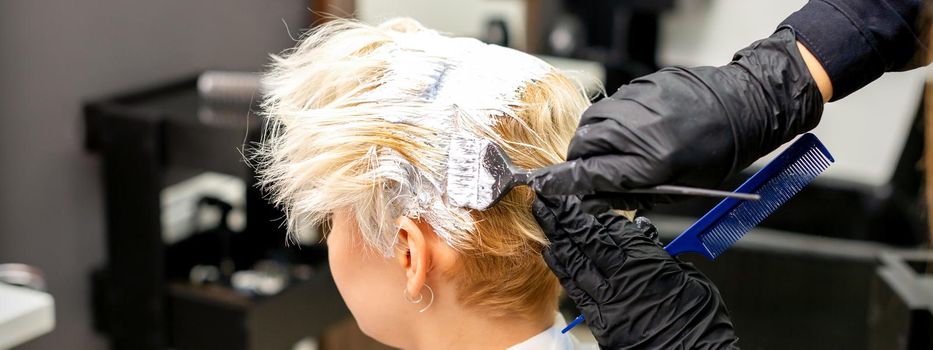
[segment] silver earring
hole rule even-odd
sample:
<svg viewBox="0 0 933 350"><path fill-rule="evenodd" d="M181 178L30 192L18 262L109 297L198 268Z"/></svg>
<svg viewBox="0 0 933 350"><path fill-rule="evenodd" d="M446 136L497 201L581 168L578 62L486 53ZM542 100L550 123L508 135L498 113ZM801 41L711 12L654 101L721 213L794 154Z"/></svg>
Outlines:
<svg viewBox="0 0 933 350"><path fill-rule="evenodd" d="M406 288L403 288L403 298L410 303L414 304L418 304L422 302L424 298L423 293L419 293L417 299L413 299L407 292ZM424 287L426 287L430 295L430 299L425 307L417 312L422 313L428 309L433 303L434 299L434 293L432 288L428 285L424 283Z"/></svg>

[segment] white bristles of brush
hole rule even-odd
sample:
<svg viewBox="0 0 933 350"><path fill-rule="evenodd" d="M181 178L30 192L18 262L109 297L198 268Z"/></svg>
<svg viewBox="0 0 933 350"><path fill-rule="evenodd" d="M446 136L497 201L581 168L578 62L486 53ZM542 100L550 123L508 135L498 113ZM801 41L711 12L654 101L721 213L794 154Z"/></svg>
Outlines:
<svg viewBox="0 0 933 350"><path fill-rule="evenodd" d="M449 146L446 191L448 203L453 206L470 208L482 210L489 207L495 200L493 192L496 179L483 163L483 157L486 148L491 146L491 141L467 134L457 133L452 136Z"/></svg>

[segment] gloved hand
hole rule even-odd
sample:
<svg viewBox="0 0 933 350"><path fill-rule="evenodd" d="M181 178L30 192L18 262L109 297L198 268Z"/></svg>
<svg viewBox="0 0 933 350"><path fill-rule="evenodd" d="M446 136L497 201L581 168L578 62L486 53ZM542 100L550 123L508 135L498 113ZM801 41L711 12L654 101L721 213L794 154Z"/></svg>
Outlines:
<svg viewBox="0 0 933 350"><path fill-rule="evenodd" d="M727 311L715 286L701 273L690 264L680 262L665 252L657 240L657 231L646 218L638 218L633 222L622 216L604 214L597 217L582 211L580 200L575 196L545 197L539 196L533 205L534 214L551 244L543 253L546 262L558 277L568 295L583 313L588 325L602 348L607 349L714 349L735 348L737 340Z"/></svg>
<svg viewBox="0 0 933 350"><path fill-rule="evenodd" d="M615 209L636 209L667 201L666 197L612 193L664 184L674 184L714 188L728 176L740 170L799 134L814 128L819 122L823 107L822 97L801 56L793 32L785 29L736 53L731 63L721 67L667 68L635 80L585 110L568 152L568 161L534 172L532 186L536 192L544 195L567 194L597 194L588 198L608 200Z"/></svg>

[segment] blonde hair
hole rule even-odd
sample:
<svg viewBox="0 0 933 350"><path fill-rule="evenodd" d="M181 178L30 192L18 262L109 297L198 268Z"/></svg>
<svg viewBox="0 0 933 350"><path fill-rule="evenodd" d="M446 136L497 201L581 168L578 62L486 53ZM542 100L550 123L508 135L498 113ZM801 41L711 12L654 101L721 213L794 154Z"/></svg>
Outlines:
<svg viewBox="0 0 933 350"><path fill-rule="evenodd" d="M400 215L425 220L461 257L457 273L451 275L458 283L461 302L479 307L495 316L538 316L554 310L560 286L540 255L547 242L529 209L534 195L528 188L516 188L489 210L475 211L449 206L443 197L448 143L452 132L463 132L490 139L503 147L516 165L532 170L562 161L580 114L590 103L582 88L555 69L530 55L464 38L449 38L404 17L375 26L340 19L317 27L295 47L275 57L264 81L267 91L262 107L270 124L259 153L261 182L286 214L291 231L305 225L322 225L335 209L350 208L366 245L390 257L398 247L396 220Z"/></svg>

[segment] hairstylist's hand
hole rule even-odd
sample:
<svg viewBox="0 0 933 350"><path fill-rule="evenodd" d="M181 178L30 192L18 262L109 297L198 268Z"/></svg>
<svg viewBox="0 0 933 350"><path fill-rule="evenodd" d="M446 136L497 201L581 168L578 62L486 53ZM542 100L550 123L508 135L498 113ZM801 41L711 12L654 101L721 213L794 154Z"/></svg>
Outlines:
<svg viewBox="0 0 933 350"><path fill-rule="evenodd" d="M822 114L823 99L798 49L794 35L790 30L783 30L736 53L731 63L721 67L667 68L635 80L586 110L568 150L568 162L542 169L535 173L532 185L536 192L544 195L567 194L592 195L583 199L600 199L614 208L625 209L640 208L669 200L658 196L612 193L664 184L677 184L702 187L715 187L728 176L738 171L797 135L816 127Z"/></svg>
<svg viewBox="0 0 933 350"><path fill-rule="evenodd" d="M633 223L624 217L606 214L597 217L582 211L578 197L539 197L533 204L534 214L552 245L542 253L547 263L557 276L570 297L584 314L588 325L602 348L609 349L713 349L734 348L737 341L728 313L715 286L690 264L679 262L664 251L657 240L657 232L647 219L639 218Z"/></svg>

